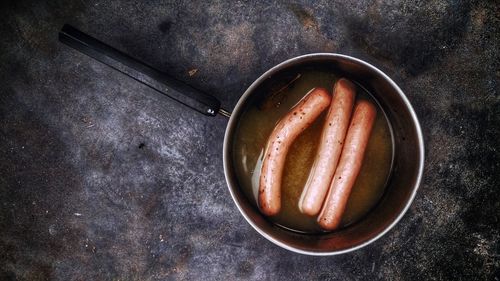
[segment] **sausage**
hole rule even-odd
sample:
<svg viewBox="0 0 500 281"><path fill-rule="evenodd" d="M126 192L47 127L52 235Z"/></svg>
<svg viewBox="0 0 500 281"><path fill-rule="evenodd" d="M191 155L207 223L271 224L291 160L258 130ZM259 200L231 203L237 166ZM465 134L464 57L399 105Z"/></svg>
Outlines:
<svg viewBox="0 0 500 281"><path fill-rule="evenodd" d="M313 216L317 215L320 211L336 169L343 145L344 140L349 123L354 103L355 95L355 86L349 81L345 79L339 79L334 87L334 92L331 104L327 115L323 127L316 156L307 181L301 196L299 203L299 210L306 215Z"/></svg>
<svg viewBox="0 0 500 281"><path fill-rule="evenodd" d="M329 106L331 98L329 93L323 88L314 88L279 121L269 136L264 153L264 157L259 182L259 191L258 200L260 209L263 214L270 216L277 214L280 210L281 206L281 184L284 165L288 151L295 139Z"/></svg>
<svg viewBox="0 0 500 281"><path fill-rule="evenodd" d="M321 227L326 230L334 230L339 226L350 194L353 186L361 168L365 152L369 139L376 115L376 109L373 104L366 100L362 100L356 103L352 119L350 123L345 142L337 168L322 209L318 218L318 222Z"/></svg>

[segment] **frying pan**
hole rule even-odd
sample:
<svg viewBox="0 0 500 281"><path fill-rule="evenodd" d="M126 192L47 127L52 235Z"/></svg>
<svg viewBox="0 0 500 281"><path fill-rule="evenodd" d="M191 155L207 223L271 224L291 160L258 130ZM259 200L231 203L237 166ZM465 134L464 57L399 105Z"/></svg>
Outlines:
<svg viewBox="0 0 500 281"><path fill-rule="evenodd" d="M119 71L137 81L207 116L213 116L220 114L229 118L224 138L223 153L224 173L229 190L234 202L242 215L255 230L274 244L297 253L313 255L336 255L356 250L373 242L385 234L401 219L412 203L421 181L424 164L424 143L419 121L409 101L399 87L387 75L367 62L345 55L330 53L319 53L309 54L289 59L273 67L259 77L242 95L232 113L222 108L220 102L212 96L188 85L88 35L69 25L64 25L59 34L59 41ZM384 194L374 209L361 220L340 230L328 233L308 234L291 231L275 225L264 217L245 195L238 182L233 163L233 143L236 129L243 113L254 101L256 96L262 94L263 85L271 84L282 75L292 69L301 67L331 69L345 77L356 82L369 91L379 104L386 115L391 127L394 151L393 167Z"/></svg>

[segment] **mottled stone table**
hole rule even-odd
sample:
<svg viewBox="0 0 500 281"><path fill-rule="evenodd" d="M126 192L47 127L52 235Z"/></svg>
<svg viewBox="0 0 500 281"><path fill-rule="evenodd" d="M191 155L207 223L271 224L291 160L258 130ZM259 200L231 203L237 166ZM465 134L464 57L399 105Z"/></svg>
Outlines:
<svg viewBox="0 0 500 281"><path fill-rule="evenodd" d="M171 1L1 1L0 17L0 280L232 280L236 279L267 280L499 280L500 99L498 91L500 74L500 39L499 4L495 1L310 1ZM412 206L401 222L385 236L371 245L349 254L331 257L312 257L291 253L272 244L257 234L239 214L227 190L222 169L222 141L227 120L222 117L209 118L181 106L126 77L57 42L57 33L64 23L69 23L116 47L216 96L230 110L249 84L268 68L288 58L312 52L336 52L359 57L379 67L393 78L406 93L421 120L426 142L426 168L421 188Z"/></svg>

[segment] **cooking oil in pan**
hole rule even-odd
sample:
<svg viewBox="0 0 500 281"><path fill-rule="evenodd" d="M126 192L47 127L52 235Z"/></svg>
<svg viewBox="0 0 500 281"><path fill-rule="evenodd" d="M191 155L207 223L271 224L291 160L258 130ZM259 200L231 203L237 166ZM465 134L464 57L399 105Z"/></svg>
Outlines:
<svg viewBox="0 0 500 281"><path fill-rule="evenodd" d="M260 170L263 158L263 153L268 137L278 121L283 116L311 89L315 87L322 87L332 91L334 84L338 77L331 71L321 71L310 69L303 69L287 76L273 86L262 89L265 93L254 99L242 114L235 134L233 160L240 187L257 209ZM367 214L377 203L382 195L390 173L393 154L391 132L388 122L382 110L367 91L357 85L356 99L367 99L377 106L377 116L366 151L362 167L352 191L342 220L341 227L354 223ZM316 121L297 138L290 149L286 159L281 188L282 199L280 214L267 218L278 225L295 231L311 233L322 232L315 218L303 214L299 211L298 204L301 194L307 180L317 149L323 123L327 109Z"/></svg>

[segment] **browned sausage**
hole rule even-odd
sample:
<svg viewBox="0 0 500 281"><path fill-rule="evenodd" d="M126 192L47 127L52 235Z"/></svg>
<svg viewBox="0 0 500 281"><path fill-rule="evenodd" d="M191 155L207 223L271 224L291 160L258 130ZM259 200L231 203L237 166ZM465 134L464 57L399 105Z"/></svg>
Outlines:
<svg viewBox="0 0 500 281"><path fill-rule="evenodd" d="M327 90L320 88L316 88L311 91L279 121L269 137L266 145L259 183L259 206L263 214L270 216L277 214L281 207L281 185L283 169L288 151L294 140L327 108L330 103L331 98Z"/></svg>
<svg viewBox="0 0 500 281"><path fill-rule="evenodd" d="M326 199L318 219L320 226L326 230L334 230L339 226L352 188L359 173L376 115L376 109L373 104L365 100L362 100L356 103L352 119L347 134L339 163L337 168Z"/></svg>
<svg viewBox="0 0 500 281"><path fill-rule="evenodd" d="M349 81L345 79L339 79L334 87L334 92L329 111L325 119L317 153L307 181L299 202L299 208L302 213L311 216L317 215L321 208L335 172L342 148L352 111L355 97L355 86Z"/></svg>

